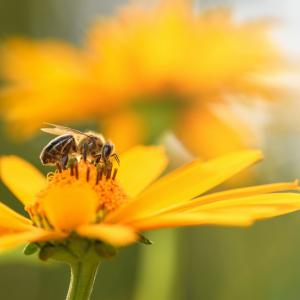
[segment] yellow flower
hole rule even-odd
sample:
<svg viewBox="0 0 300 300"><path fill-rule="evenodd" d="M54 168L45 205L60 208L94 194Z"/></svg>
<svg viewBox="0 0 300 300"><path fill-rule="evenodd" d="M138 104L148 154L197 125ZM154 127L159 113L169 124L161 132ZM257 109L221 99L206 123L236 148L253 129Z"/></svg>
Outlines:
<svg viewBox="0 0 300 300"><path fill-rule="evenodd" d="M0 159L1 179L23 204L30 218L23 217L3 204L0 205L0 250L7 249L28 242L42 243L49 240L52 245L64 245L65 240L74 235L107 243L117 247L129 244L141 239L140 233L149 230L170 227L202 225L220 225L247 226L258 220L289 213L300 209L300 194L282 191L287 190L298 190L297 182L272 184L236 189L209 194L205 193L250 165L261 159L261 153L257 151L240 151L205 162L195 161L176 170L156 180L166 166L167 159L162 148L137 146L121 155L121 166L117 174L104 175L94 165L81 161L77 169L67 169L62 172L49 173L47 179L29 163L15 156L5 156Z"/></svg>
<svg viewBox="0 0 300 300"><path fill-rule="evenodd" d="M61 42L47 41L12 40L7 42L3 55L3 74L10 84L2 89L1 96L4 102L4 116L13 128L26 135L39 128L44 121L57 123L95 118L101 120L104 132L110 139L118 141L117 147L121 151L134 144L152 141L153 131L156 137L166 129L173 129L178 136L194 153L207 157L252 145L255 141L254 134L239 116L229 109L228 98L249 99L256 98L269 99L278 96L278 89L261 79L281 71L286 63L268 36L268 22L237 22L228 11L217 9L200 13L195 12L190 1L180 1L175 4L170 1L161 1L156 5L152 6L143 1L141 6L136 2L122 9L114 16L95 23L91 28L85 45L81 51ZM167 100L172 103L161 113L162 118L158 117L161 107L156 105ZM135 104L144 104L147 117L137 109ZM226 113L219 114L218 104L225 106ZM121 126L124 135L131 139L119 139ZM202 142L207 141L207 134L210 138L210 146L206 147ZM152 109L147 108L150 102Z"/></svg>

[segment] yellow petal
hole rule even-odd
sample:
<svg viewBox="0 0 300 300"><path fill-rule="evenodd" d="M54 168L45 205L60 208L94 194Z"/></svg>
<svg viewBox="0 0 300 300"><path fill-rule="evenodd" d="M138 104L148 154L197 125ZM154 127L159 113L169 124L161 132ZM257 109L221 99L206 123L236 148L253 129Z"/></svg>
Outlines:
<svg viewBox="0 0 300 300"><path fill-rule="evenodd" d="M194 209L201 209L201 205L202 205L229 199L241 198L275 192L278 192L292 190L299 190L298 181L288 182L262 185L235 189L219 192L214 193L200 197L194 199L186 203L181 204L173 206L168 209L160 212L167 212L191 211Z"/></svg>
<svg viewBox="0 0 300 300"><path fill-rule="evenodd" d="M197 161L182 167L167 175L163 178L155 183L133 201L126 205L118 211L107 218L108 221L115 222L118 220L127 220L144 217L153 214L158 211L166 209L177 204L184 203L191 200L195 196L202 194L226 180L255 162L261 159L262 155L260 151L250 150L231 153L204 163Z"/></svg>
<svg viewBox="0 0 300 300"><path fill-rule="evenodd" d="M85 237L96 239L100 240L112 245L117 246L124 246L130 244L134 242L138 239L138 235L129 227L121 225L98 224L90 225L80 226L77 230L78 234Z"/></svg>
<svg viewBox="0 0 300 300"><path fill-rule="evenodd" d="M300 194L284 193L280 193L276 194L270 194L217 202L199 207L198 210L194 209L195 210L183 213L169 213L125 223L130 226L142 231L162 228L167 227L193 226L198 225L220 225L243 226L251 225L254 222L258 220L282 215L300 210Z"/></svg>
<svg viewBox="0 0 300 300"><path fill-rule="evenodd" d="M275 217L294 212L300 209L299 208L299 207L292 206L288 206L272 205L274 206L266 205L260 205L254 206L252 205L246 206L247 205L240 207L232 207L221 209L213 210L209 212L212 214L218 214L238 216L242 218L242 217L247 218L253 222L259 220L268 218Z"/></svg>
<svg viewBox="0 0 300 300"><path fill-rule="evenodd" d="M5 156L0 158L0 178L5 184L15 195L24 205L29 205L34 203L36 194L45 186L46 180L44 176L34 167L30 164L24 160L18 157L14 156Z"/></svg>
<svg viewBox="0 0 300 300"><path fill-rule="evenodd" d="M295 210L300 209L300 194L292 193L274 193L270 194L264 194L246 197L242 198L230 199L219 201L217 201L199 206L193 210L200 211L209 211L217 209L232 208L247 206L271 206L284 209L287 208L294 208Z"/></svg>
<svg viewBox="0 0 300 300"><path fill-rule="evenodd" d="M17 233L8 234L0 237L0 251L10 249L29 242L42 241L58 239L63 237L62 235L56 232L51 232L40 229L33 229L33 230Z"/></svg>
<svg viewBox="0 0 300 300"><path fill-rule="evenodd" d="M226 213L227 214L220 213L216 213L212 214L199 212L199 213L173 214L169 214L152 217L146 219L134 221L127 225L134 227L138 231L142 231L158 229L165 228L182 227L189 226L212 225L243 226L248 226L252 224L253 220L248 216Z"/></svg>
<svg viewBox="0 0 300 300"><path fill-rule="evenodd" d="M198 206L198 207L181 213L177 212L171 213L165 213L151 217L124 222L126 226L130 226L139 230L148 230L166 227L191 226L196 225L222 225L243 226L250 225L257 220L278 216L300 210L300 194L292 193L278 193L276 194L264 194L234 199L220 201Z"/></svg>
<svg viewBox="0 0 300 300"><path fill-rule="evenodd" d="M120 158L121 163L119 171L117 176L118 180L125 190L128 196L134 197L142 191L151 183L162 173L165 168L167 164L167 158L163 147L155 146L150 147L142 146L137 146L123 153Z"/></svg>
<svg viewBox="0 0 300 300"><path fill-rule="evenodd" d="M14 230L24 230L29 229L27 228L31 226L31 221L28 219L20 215L2 203L0 203L0 227L1 229Z"/></svg>
<svg viewBox="0 0 300 300"><path fill-rule="evenodd" d="M93 99L90 93L93 89L90 83L88 91L84 88L87 75L85 71L86 67L82 64L84 60L81 51L65 43L52 40L34 42L28 39L13 38L7 41L3 48L1 59L3 58L1 66L7 80L11 83L1 90L0 95L5 113L3 115L8 124L8 128L18 139L29 136L39 129L45 121L56 123L61 123L67 120L78 120L79 115L84 115L87 110L95 112L95 107L92 111L85 99ZM98 105L100 109L106 105ZM36 99L43 99L41 102Z"/></svg>
<svg viewBox="0 0 300 300"><path fill-rule="evenodd" d="M80 184L76 184L60 186L58 185L49 189L41 199L41 204L49 221L56 229L69 230L75 230L76 227L94 221L96 215L96 211L98 203L98 198L96 192L91 189L88 185Z"/></svg>

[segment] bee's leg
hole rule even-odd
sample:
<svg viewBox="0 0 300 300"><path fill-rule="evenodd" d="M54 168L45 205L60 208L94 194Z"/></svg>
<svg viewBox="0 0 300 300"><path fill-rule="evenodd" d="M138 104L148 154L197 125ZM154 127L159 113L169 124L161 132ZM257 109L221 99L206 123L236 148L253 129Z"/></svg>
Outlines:
<svg viewBox="0 0 300 300"><path fill-rule="evenodd" d="M101 182L103 175L103 166L99 164L98 166L97 164L97 169L96 182L96 186L99 182L100 180Z"/></svg>
<svg viewBox="0 0 300 300"><path fill-rule="evenodd" d="M68 161L67 168L71 169L70 170L70 175L73 176L74 176L74 167L76 163L77 165L77 159L75 157L71 157L71 159L70 157Z"/></svg>
<svg viewBox="0 0 300 300"><path fill-rule="evenodd" d="M109 161L108 160L105 164L106 177L106 181L107 180L111 178L112 168L112 163Z"/></svg>
<svg viewBox="0 0 300 300"><path fill-rule="evenodd" d="M87 166L86 175L86 181L89 182L90 178L90 168L91 167Z"/></svg>
<svg viewBox="0 0 300 300"><path fill-rule="evenodd" d="M74 176L74 165L72 164L71 163L69 167L70 169L70 176Z"/></svg>
<svg viewBox="0 0 300 300"><path fill-rule="evenodd" d="M115 180L118 170L116 167L113 172L112 179L113 180Z"/></svg>
<svg viewBox="0 0 300 300"><path fill-rule="evenodd" d="M62 170L61 166L59 162L56 162L56 167L60 174L62 171Z"/></svg>
<svg viewBox="0 0 300 300"><path fill-rule="evenodd" d="M62 156L60 160L60 164L62 169L65 170L68 162L68 155L63 155L65 156Z"/></svg>
<svg viewBox="0 0 300 300"><path fill-rule="evenodd" d="M94 160L95 165L98 165L100 163L101 157L101 153L100 155L96 155L95 162Z"/></svg>
<svg viewBox="0 0 300 300"><path fill-rule="evenodd" d="M76 162L74 167L75 173L76 180L77 179L79 179L79 174L78 163Z"/></svg>
<svg viewBox="0 0 300 300"><path fill-rule="evenodd" d="M84 161L85 163L87 159L88 145L87 143L84 143L83 146L82 156Z"/></svg>
<svg viewBox="0 0 300 300"><path fill-rule="evenodd" d="M106 171L106 180L110 179L111 178L112 168L107 168Z"/></svg>

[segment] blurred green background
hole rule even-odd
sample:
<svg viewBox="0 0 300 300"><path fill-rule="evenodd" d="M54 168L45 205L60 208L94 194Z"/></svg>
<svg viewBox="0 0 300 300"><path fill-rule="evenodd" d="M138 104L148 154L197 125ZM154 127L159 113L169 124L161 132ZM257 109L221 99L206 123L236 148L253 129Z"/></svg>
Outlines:
<svg viewBox="0 0 300 300"><path fill-rule="evenodd" d="M295 213L290 215L261 222L250 228L241 229L204 227L162 231L148 234L155 243L151 246L132 246L121 250L116 259L103 262L95 286L93 299L112 300L146 300L150 299L163 300L196 300L201 299L210 300L295 300L300 298L300 213ZM116 6L125 1L67 0L0 0L0 39L16 35L24 35L37 38L55 37L79 43L92 17L98 14L110 14ZM68 285L69 271L66 266L48 263L40 263L37 259L24 257L20 248L15 251L0 256L0 299L16 300L21 299L64 299ZM298 137L298 130L283 128L265 142L266 161L261 165L258 173L264 182L290 180L299 176L297 158L300 149L296 142ZM0 154L19 154L40 168L38 157L42 147L48 140L47 136L41 134L26 142L16 143L9 139L1 122L0 127ZM261 5L266 8L257 14L277 12L273 7L281 7L279 1L256 1L251 5L245 1L239 1L237 6L244 15L248 8L253 16L253 7ZM0 182L0 200L21 212L22 208L9 191ZM226 4L235 6L235 1L196 1L199 6ZM94 128L94 123L79 124L79 128Z"/></svg>

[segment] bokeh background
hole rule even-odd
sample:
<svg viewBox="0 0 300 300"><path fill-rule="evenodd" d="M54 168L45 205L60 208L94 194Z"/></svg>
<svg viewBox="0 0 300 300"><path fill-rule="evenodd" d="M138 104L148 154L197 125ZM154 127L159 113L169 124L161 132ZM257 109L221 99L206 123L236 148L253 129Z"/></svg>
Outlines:
<svg viewBox="0 0 300 300"><path fill-rule="evenodd" d="M300 291L300 212L262 222L246 229L205 227L163 231L150 233L149 237L155 242L151 247L136 245L121 250L117 258L103 263L95 285L93 299L114 300L146 300L150 299L163 300L201 299L210 300L290 300L299 299ZM14 36L23 36L36 39L55 38L80 46L91 22L97 16L109 16L115 14L119 5L126 5L127 1L71 0L0 0L0 38L2 42ZM281 94L282 101L264 105L253 105L250 109L252 122L261 124L259 136L259 147L263 149L266 159L250 174L243 175L244 179L228 183L238 185L289 180L300 177L300 167L299 96L297 88L300 82L297 73L293 72L292 76L286 77L279 82L286 88L287 94ZM69 277L68 268L62 265L50 263L41 263L35 258L24 257L21 249L0 255L0 299L64 299ZM255 20L260 17L276 20L276 27L272 34L273 39L278 43L287 57L297 65L300 56L299 19L300 3L295 0L280 1L276 0L235 1L231 0L203 0L193 2L194 11L199 11L220 6L229 8L239 20ZM27 159L42 170L38 157L43 145L49 141L49 137L38 132L25 139L19 138L8 129L4 113L0 120L0 154L17 154ZM164 139L157 139L167 145L175 165L189 159L190 155L171 135ZM0 197L2 201L21 212L22 208L9 191L0 183ZM87 118L73 123L66 119L66 123L80 129L99 129L97 119ZM6 85L4 77L1 84ZM161 115L164 120L164 109Z"/></svg>

